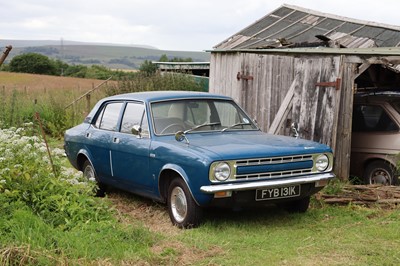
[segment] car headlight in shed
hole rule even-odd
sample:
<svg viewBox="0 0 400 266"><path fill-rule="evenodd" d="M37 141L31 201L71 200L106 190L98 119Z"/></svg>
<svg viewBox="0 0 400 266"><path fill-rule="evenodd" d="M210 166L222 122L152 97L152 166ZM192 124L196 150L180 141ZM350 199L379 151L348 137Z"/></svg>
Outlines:
<svg viewBox="0 0 400 266"><path fill-rule="evenodd" d="M326 170L328 168L329 164L329 159L327 155L323 154L322 154L318 156L315 161L315 166L317 170L321 172Z"/></svg>
<svg viewBox="0 0 400 266"><path fill-rule="evenodd" d="M224 162L221 162L217 164L214 169L214 176L216 180L221 181L225 181L229 178L231 173L231 169L228 163Z"/></svg>

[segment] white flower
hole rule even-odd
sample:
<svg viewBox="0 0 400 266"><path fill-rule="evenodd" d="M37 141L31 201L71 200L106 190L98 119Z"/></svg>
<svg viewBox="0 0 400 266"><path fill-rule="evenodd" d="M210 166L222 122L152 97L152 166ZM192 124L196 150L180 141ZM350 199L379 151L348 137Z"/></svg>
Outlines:
<svg viewBox="0 0 400 266"><path fill-rule="evenodd" d="M24 167L20 164L16 164L15 163L14 168L19 169L19 168L23 168Z"/></svg>

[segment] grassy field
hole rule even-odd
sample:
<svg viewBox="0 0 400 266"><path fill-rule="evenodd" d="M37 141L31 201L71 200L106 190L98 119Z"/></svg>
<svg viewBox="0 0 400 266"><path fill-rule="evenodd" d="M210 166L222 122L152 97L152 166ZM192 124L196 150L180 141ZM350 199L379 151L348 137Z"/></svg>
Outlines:
<svg viewBox="0 0 400 266"><path fill-rule="evenodd" d="M76 173L62 155L62 138L52 139L51 146L57 171L52 170L47 161L46 150L40 140L37 122L35 120L29 130L34 137L25 137L21 129L5 130L0 132L0 265L400 265L400 207L396 205L386 208L378 206L367 207L355 205L337 206L327 205L321 200L313 199L309 211L303 214L290 214L274 207L241 211L207 209L203 225L195 229L181 230L172 226L165 206L121 191L110 191L106 198L94 198L86 184L79 181L80 173ZM0 73L0 99L1 103L0 110L19 113L18 106L28 106L37 97L42 102L53 101L62 108L75 97L92 88L93 83L97 84L97 80L63 79L50 77ZM55 109L43 110L45 105L37 104L45 119L51 118ZM55 172L62 174L60 179Z"/></svg>
<svg viewBox="0 0 400 266"><path fill-rule="evenodd" d="M54 136L62 134L63 129L75 125L83 120L85 116L98 100L106 96L106 90L116 85L116 81L109 81L91 94L90 100L85 97L71 106L67 107L78 98L104 82L103 80L88 79L42 75L2 72L0 72L0 120L4 127L17 126L27 122L31 122L36 112L38 112L45 122L46 127L46 131Z"/></svg>
<svg viewBox="0 0 400 266"><path fill-rule="evenodd" d="M50 57L60 59L69 64L74 64L93 65L91 64L102 65L116 69L138 69L144 60L157 61L164 54L171 58L177 57L180 58L192 58L193 61L206 62L210 61L210 53L191 51L171 51L148 48L123 46L102 45L102 44L97 45L81 44L68 45L54 44L45 45L33 43L29 46L29 41L26 41L29 47L21 47L22 44L17 41L17 45L14 45L12 40L5 45L13 45L13 49L8 57L6 62L9 62L14 56L24 52L38 52Z"/></svg>

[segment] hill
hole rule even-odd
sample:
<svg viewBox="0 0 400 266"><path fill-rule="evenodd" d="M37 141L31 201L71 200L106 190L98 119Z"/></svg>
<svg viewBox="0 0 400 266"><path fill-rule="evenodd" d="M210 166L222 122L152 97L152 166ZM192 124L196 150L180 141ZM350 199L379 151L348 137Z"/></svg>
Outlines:
<svg viewBox="0 0 400 266"><path fill-rule="evenodd" d="M7 45L12 45L13 48L8 57L6 63L10 61L15 56L24 53L33 52L42 54L54 59L59 59L69 64L90 65L103 65L110 68L117 69L138 69L144 60L157 61L164 53L170 58L178 57L179 58L192 58L193 61L202 62L208 62L210 59L210 54L205 52L187 51L172 51L160 50L156 48L148 46L125 46L121 45L85 43L68 41L34 41L12 40L0 40L0 48L2 49Z"/></svg>

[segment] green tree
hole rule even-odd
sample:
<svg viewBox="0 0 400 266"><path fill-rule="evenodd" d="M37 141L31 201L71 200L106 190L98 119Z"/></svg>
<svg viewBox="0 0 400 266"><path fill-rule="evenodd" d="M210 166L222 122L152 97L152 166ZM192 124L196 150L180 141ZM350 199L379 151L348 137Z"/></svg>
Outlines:
<svg viewBox="0 0 400 266"><path fill-rule="evenodd" d="M86 76L87 70L88 72L88 67L83 65L69 65L67 69L65 70L64 71L64 76L77 77L81 78L85 78Z"/></svg>
<svg viewBox="0 0 400 266"><path fill-rule="evenodd" d="M55 75L57 72L56 67L54 62L47 57L43 55L35 53L27 53L16 56L10 61L9 68L11 72L31 73L36 74L42 74Z"/></svg>
<svg viewBox="0 0 400 266"><path fill-rule="evenodd" d="M165 54L164 54L160 57L159 61L162 62L169 62L170 61L167 55Z"/></svg>
<svg viewBox="0 0 400 266"><path fill-rule="evenodd" d="M140 66L139 70L144 73L148 75L151 75L155 73L157 69L157 66L150 61L146 60L140 65Z"/></svg>
<svg viewBox="0 0 400 266"><path fill-rule="evenodd" d="M70 66L66 63L58 59L54 61L53 60L56 71L56 75L65 76L65 73L66 71L69 67Z"/></svg>

